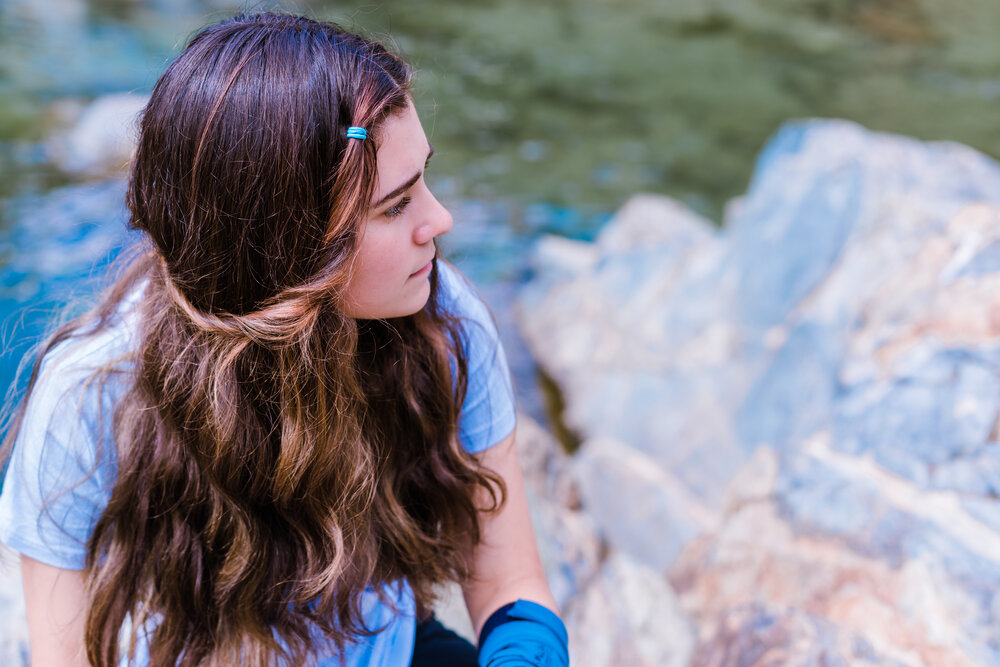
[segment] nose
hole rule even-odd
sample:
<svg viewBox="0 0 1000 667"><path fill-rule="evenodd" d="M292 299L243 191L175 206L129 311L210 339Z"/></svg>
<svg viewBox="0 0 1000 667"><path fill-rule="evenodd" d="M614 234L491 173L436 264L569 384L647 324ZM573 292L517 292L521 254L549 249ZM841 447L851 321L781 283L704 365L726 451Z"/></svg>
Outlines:
<svg viewBox="0 0 1000 667"><path fill-rule="evenodd" d="M414 230L414 242L419 245L427 244L435 238L447 233L453 227L453 219L449 211L428 190L426 194L429 199L427 205L427 211L421 222Z"/></svg>

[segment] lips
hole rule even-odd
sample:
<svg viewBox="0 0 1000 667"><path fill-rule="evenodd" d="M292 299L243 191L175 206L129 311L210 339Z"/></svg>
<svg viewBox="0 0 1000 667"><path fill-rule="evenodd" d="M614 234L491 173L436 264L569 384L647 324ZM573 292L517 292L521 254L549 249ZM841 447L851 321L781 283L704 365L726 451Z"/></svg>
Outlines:
<svg viewBox="0 0 1000 667"><path fill-rule="evenodd" d="M433 259L426 264L415 272L410 275L410 277L418 277L429 273L432 266Z"/></svg>

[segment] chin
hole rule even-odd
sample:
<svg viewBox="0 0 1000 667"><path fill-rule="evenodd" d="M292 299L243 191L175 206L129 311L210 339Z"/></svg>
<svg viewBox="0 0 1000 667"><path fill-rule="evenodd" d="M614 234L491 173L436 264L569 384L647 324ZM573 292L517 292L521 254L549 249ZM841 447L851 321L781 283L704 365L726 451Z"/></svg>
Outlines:
<svg viewBox="0 0 1000 667"><path fill-rule="evenodd" d="M367 309L362 312L357 312L349 314L356 319L391 319L409 316L419 312L426 306L430 293L429 284L426 290L421 290L420 295L394 304L388 304L384 307Z"/></svg>
<svg viewBox="0 0 1000 667"><path fill-rule="evenodd" d="M405 309L398 315L395 317L403 317L413 315L423 310L427 303L429 297L429 293L428 295L418 302L416 302L409 307Z"/></svg>

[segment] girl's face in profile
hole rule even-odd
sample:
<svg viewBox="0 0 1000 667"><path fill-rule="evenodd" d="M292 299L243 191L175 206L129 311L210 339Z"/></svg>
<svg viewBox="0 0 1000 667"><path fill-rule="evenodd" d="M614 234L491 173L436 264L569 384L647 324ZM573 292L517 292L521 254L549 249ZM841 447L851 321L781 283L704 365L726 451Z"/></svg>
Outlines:
<svg viewBox="0 0 1000 667"><path fill-rule="evenodd" d="M375 191L368 218L362 228L359 251L354 264L344 303L344 310L349 316L361 319L389 318L410 315L422 309L430 294L429 273L436 250L433 240L452 229L452 217L427 188L423 175L432 152L412 102L404 110L386 119L379 130L378 165Z"/></svg>

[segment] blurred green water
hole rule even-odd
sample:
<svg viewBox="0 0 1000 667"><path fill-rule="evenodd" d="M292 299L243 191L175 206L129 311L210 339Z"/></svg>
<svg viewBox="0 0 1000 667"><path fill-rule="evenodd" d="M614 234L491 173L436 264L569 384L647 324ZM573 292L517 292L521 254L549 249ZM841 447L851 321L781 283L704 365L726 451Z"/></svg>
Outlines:
<svg viewBox="0 0 1000 667"><path fill-rule="evenodd" d="M417 69L417 101L437 153L433 173L446 196L511 204L513 223L578 235L637 190L673 195L718 220L725 200L744 191L756 152L784 119L809 116L845 117L875 128L924 138L957 140L1000 156L1000 128L995 112L1000 93L1000 0L556 0L545 3L505 0L469 3L434 0L385 0L378 2L268 3L337 21L377 36L390 36ZM75 180L50 168L37 144L53 126L52 101L67 97L87 99L106 92L150 89L158 73L196 27L231 13L241 5L197 1L105 2L0 0L0 198ZM582 215L525 223L517 212L538 203Z"/></svg>
<svg viewBox="0 0 1000 667"><path fill-rule="evenodd" d="M962 142L1000 157L1000 130L995 111L1000 95L1000 0L552 0L542 3L519 0L372 0L334 3L249 2L248 8L281 8L334 21L393 43L416 68L415 99L436 152L427 180L455 215L456 227L444 240L445 251L484 291L498 318L523 410L541 417L532 360L518 339L509 307L517 282L524 279L529 245L543 232L588 238L629 195L642 190L673 195L718 222L726 200L745 191L757 152L786 119L817 116L850 118L874 129ZM107 93L151 90L160 72L197 28L228 16L243 6L225 0L0 0L0 341L0 385L10 384L17 363L74 289L87 295L86 276L99 276L122 225L121 184L60 171L49 160L46 142L66 122L67 110Z"/></svg>

